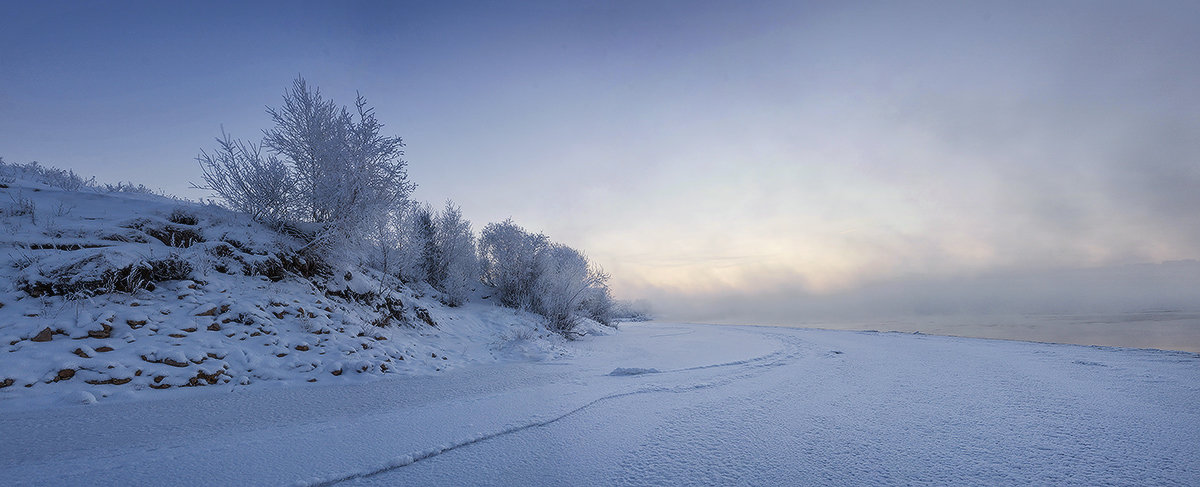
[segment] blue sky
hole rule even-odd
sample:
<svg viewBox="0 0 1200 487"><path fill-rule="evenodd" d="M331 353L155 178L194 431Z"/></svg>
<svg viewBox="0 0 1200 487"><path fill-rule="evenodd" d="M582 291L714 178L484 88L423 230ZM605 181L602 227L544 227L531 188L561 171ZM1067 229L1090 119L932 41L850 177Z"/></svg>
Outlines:
<svg viewBox="0 0 1200 487"><path fill-rule="evenodd" d="M650 296L684 319L695 302L724 302L787 290L778 299L756 305L786 315L798 295L807 300L912 279L971 279L996 273L1097 267L1200 258L1200 60L1200 4L1193 2L646 2L342 2L330 3L4 2L0 25L0 156L13 163L37 160L109 181L131 180L190 197L203 196L188 185L200 177L193 157L224 129L237 137L256 137L289 81L299 73L344 104L359 90L373 103L388 130L405 138L417 198L437 203L451 197L477 227L508 217L585 251L614 274L614 289L622 297ZM721 319L753 319L731 311Z"/></svg>

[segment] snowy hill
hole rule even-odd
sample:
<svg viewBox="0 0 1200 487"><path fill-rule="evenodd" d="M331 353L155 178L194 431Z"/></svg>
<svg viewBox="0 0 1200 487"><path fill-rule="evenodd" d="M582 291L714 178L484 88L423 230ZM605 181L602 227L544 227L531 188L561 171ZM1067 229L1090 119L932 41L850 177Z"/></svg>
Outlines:
<svg viewBox="0 0 1200 487"><path fill-rule="evenodd" d="M561 339L544 330L539 316L490 305L483 295L457 309L442 305L438 292L425 285L409 287L360 268L342 268L330 275L319 275L298 250L302 243L222 208L176 200L139 191L66 184L7 168L9 174L0 180L0 399L35 398L30 404L63 400L86 402L113 395L144 395L156 390L221 384L244 385L265 381L302 382L351 381L391 374L431 374L466 364L549 357L562 353Z"/></svg>

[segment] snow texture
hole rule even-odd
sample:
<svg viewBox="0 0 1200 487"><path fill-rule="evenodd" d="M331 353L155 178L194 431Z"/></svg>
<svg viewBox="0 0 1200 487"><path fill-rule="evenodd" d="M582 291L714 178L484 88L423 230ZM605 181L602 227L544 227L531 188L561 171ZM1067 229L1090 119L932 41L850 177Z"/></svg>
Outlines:
<svg viewBox="0 0 1200 487"><path fill-rule="evenodd" d="M152 397L26 410L14 402L0 403L0 476L10 485L861 485L1197 485L1200 472L1200 356L1191 353L1018 342L892 333L650 323L626 325L620 333L567 343L567 354L556 360L472 365L436 375L380 377L370 382L271 387L173 389ZM611 377L614 365L660 373Z"/></svg>

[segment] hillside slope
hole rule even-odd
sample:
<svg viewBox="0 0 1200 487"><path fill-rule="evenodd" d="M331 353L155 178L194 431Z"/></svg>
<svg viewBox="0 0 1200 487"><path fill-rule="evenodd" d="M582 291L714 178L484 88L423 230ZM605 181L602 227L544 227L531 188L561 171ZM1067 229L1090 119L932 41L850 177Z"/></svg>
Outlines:
<svg viewBox="0 0 1200 487"><path fill-rule="evenodd" d="M228 210L141 193L111 192L89 187L66 190L27 179L7 176L0 181L0 395L0 400L42 398L31 403L62 399L87 402L115 394L138 395L161 389L222 384L245 385L263 381L312 382L359 380L389 374L428 374L468 364L561 355L561 339L544 330L540 316L489 305L484 295L458 309L443 306L435 289L381 281L378 274L357 267L321 273L297 251L303 244Z"/></svg>

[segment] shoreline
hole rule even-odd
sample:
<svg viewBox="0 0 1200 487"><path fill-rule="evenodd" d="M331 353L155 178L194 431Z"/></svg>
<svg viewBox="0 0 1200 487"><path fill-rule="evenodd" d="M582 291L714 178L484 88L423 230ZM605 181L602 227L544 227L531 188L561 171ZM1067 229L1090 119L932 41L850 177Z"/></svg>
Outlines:
<svg viewBox="0 0 1200 487"><path fill-rule="evenodd" d="M760 326L780 328L813 329L837 331L915 333L939 336L1054 344L1154 350L1200 354L1200 312L1190 311L1163 312L1045 314L939 315L935 316L841 320L816 320L792 323L766 322L716 322L677 320L654 320L661 322L689 323L736 326ZM1148 315L1162 319L1145 319Z"/></svg>

